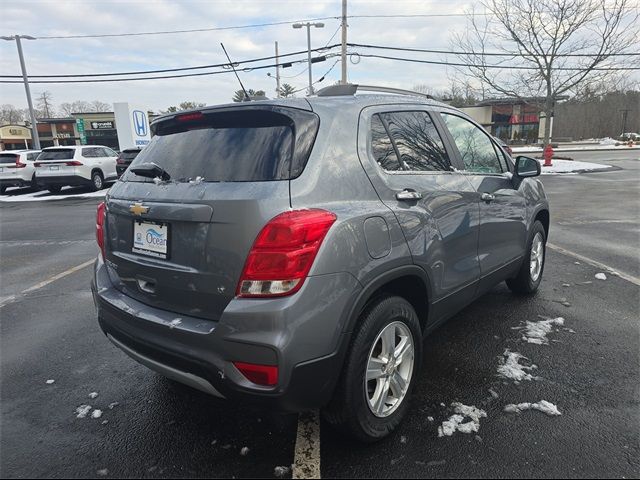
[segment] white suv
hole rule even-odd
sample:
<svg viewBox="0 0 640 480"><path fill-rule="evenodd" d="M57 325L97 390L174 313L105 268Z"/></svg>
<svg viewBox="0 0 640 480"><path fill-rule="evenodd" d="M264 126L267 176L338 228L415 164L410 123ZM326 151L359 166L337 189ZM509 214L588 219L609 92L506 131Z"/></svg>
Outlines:
<svg viewBox="0 0 640 480"><path fill-rule="evenodd" d="M116 166L117 153L108 147L96 145L52 147L44 148L36 160L36 180L38 185L43 187L54 193L58 193L63 186L89 186L93 191L102 189L105 182L117 179Z"/></svg>
<svg viewBox="0 0 640 480"><path fill-rule="evenodd" d="M34 162L41 150L13 150L11 151L4 151L0 152L0 194L4 194L8 187L24 187L28 186L35 187L35 171Z"/></svg>

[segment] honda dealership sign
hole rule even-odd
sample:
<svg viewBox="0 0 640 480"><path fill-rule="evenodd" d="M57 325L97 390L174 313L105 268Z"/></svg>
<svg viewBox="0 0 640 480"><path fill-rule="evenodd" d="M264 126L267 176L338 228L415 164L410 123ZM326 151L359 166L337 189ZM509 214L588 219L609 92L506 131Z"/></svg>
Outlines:
<svg viewBox="0 0 640 480"><path fill-rule="evenodd" d="M151 139L147 109L137 105L134 106L127 103L114 103L115 120L119 145L121 150L128 148L143 147L147 145Z"/></svg>

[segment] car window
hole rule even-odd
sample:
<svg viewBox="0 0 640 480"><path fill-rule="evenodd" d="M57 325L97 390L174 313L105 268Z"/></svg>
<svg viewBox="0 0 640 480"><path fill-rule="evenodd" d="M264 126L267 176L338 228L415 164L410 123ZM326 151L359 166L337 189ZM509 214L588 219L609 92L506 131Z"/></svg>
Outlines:
<svg viewBox="0 0 640 480"><path fill-rule="evenodd" d="M492 141L487 134L478 127L469 121L459 116L446 113L441 113L442 117L460 153L464 164L465 170L480 173L502 173L503 170L495 148Z"/></svg>
<svg viewBox="0 0 640 480"><path fill-rule="evenodd" d="M380 118L390 135L392 144L395 150L401 169L407 171L450 171L450 162L442 141L430 117L426 112L416 111L407 111L405 112L390 112L380 114Z"/></svg>
<svg viewBox="0 0 640 480"><path fill-rule="evenodd" d="M403 170L400 164L391 140L379 115L377 114L372 117L371 130L371 146L374 157L379 166L386 171L396 171Z"/></svg>
<svg viewBox="0 0 640 480"><path fill-rule="evenodd" d="M37 158L38 154L39 153L31 153L27 154L27 160L29 161L33 161Z"/></svg>
<svg viewBox="0 0 640 480"><path fill-rule="evenodd" d="M98 156L96 153L96 148L92 148L83 148L82 151L82 156L86 158L94 158Z"/></svg>
<svg viewBox="0 0 640 480"><path fill-rule="evenodd" d="M102 156L111 157L116 157L119 155L111 149L107 147L104 147L102 148L103 154Z"/></svg>
<svg viewBox="0 0 640 480"><path fill-rule="evenodd" d="M38 160L70 160L74 158L75 149L69 149L61 148L57 149L43 150L38 156Z"/></svg>
<svg viewBox="0 0 640 480"><path fill-rule="evenodd" d="M128 151L124 150L120 155L121 160L134 160L140 151L138 150L132 150Z"/></svg>

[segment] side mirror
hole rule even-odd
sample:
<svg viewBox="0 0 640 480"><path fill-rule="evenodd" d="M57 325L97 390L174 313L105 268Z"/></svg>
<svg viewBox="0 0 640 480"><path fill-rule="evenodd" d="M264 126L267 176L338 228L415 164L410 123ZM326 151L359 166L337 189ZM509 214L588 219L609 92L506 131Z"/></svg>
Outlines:
<svg viewBox="0 0 640 480"><path fill-rule="evenodd" d="M541 175L541 166L539 162L535 159L530 157L522 156L518 156L515 160L515 176L522 178L533 177Z"/></svg>

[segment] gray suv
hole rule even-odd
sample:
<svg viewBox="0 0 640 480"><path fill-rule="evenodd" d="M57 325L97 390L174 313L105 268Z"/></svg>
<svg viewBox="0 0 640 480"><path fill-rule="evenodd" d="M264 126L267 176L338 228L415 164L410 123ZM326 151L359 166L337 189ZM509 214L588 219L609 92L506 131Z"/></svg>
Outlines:
<svg viewBox="0 0 640 480"><path fill-rule="evenodd" d="M92 287L100 327L114 344L140 363L170 378L222 398L290 412L321 407L327 421L366 442L380 439L394 430L408 410L408 395L418 378L424 335L504 279L515 293L535 293L542 278L550 213L542 184L534 177L540 174L539 161L521 156L514 161L479 125L455 108L416 95L355 95L357 85L332 86L309 98L248 102L166 115L152 122L153 139L109 192L97 215L97 240L100 247Z"/></svg>

